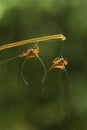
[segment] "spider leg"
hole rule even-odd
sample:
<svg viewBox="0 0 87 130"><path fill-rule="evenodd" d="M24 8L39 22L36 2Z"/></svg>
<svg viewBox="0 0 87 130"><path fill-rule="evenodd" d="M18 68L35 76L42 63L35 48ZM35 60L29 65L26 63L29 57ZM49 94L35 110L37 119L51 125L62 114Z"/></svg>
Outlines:
<svg viewBox="0 0 87 130"><path fill-rule="evenodd" d="M24 76L23 72L24 66L27 60L28 59L25 59L22 64L21 67L21 76L24 82L27 86L29 85L27 81Z"/></svg>

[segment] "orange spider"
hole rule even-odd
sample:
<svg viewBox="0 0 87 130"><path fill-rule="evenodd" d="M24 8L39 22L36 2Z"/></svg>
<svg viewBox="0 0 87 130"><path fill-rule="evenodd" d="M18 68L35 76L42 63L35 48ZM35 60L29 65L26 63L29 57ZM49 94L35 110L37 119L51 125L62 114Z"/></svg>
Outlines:
<svg viewBox="0 0 87 130"><path fill-rule="evenodd" d="M42 65L44 70L44 73L46 73L46 69L44 64L42 60L39 56L40 55L38 55L40 51L38 45L37 47L37 43L33 48L29 49L25 52L23 52L23 53L16 56L8 59L4 61L3 60L0 64L2 64L14 59L18 57L22 57L20 58L25 57L25 59L23 63L22 62L21 70L21 74L22 78L26 85L28 85L28 83L25 78L23 74L23 69L25 62L29 59L34 58L38 58Z"/></svg>
<svg viewBox="0 0 87 130"><path fill-rule="evenodd" d="M65 59L61 56L62 57L58 57L53 60L53 64L46 72L43 77L42 83L44 83L44 82L46 78L46 76L51 69L59 68L60 69L64 70L67 76L67 72L65 67L68 63L67 59Z"/></svg>
<svg viewBox="0 0 87 130"><path fill-rule="evenodd" d="M55 68L59 68L63 70L64 70L66 65L68 64L68 61L61 56L62 57L58 57L53 60L53 64L52 67Z"/></svg>

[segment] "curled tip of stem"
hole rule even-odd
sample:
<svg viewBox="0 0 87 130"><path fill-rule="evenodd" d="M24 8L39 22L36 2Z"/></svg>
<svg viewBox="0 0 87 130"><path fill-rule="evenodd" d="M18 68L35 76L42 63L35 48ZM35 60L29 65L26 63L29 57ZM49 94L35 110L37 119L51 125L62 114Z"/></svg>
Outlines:
<svg viewBox="0 0 87 130"><path fill-rule="evenodd" d="M58 34L58 38L59 38L64 41L66 40L66 37L62 34Z"/></svg>

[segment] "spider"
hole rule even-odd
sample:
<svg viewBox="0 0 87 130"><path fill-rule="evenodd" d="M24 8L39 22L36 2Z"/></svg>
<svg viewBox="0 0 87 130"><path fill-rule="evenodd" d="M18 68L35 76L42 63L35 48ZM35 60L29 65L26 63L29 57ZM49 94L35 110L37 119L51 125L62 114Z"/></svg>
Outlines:
<svg viewBox="0 0 87 130"><path fill-rule="evenodd" d="M42 65L43 66L44 74L46 73L46 68L42 60L38 54L39 54L40 50L38 45L36 43L33 48L29 49L25 52L23 52L23 53L11 58L10 58L6 60L1 62L0 64L2 64L12 60L18 57L22 58L25 57L25 59L22 64L21 67L21 76L23 80L26 85L29 85L27 81L24 76L23 71L24 66L26 61L33 58L38 58Z"/></svg>
<svg viewBox="0 0 87 130"><path fill-rule="evenodd" d="M44 75L42 80L42 84L43 84L46 78L46 76L50 70L60 68L58 69L63 69L61 70L65 71L66 75L68 76L66 69L66 67L64 67L68 64L68 60L63 58L62 56L60 57L58 57L53 60L53 64L52 64L50 68L49 66L49 68Z"/></svg>

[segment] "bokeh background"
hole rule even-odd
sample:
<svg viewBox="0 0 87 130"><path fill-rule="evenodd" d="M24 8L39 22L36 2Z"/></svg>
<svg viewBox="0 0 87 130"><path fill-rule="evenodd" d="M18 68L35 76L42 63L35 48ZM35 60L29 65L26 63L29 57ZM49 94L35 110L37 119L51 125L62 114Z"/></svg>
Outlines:
<svg viewBox="0 0 87 130"><path fill-rule="evenodd" d="M47 69L52 65L52 60L58 56L62 56L68 59L68 64L66 67L69 76L67 78L64 72L58 69L52 70L48 73L47 77L44 84L45 86L45 90L43 94L42 90L42 86L41 82L43 75L43 69L40 62L36 59L32 59L26 62L23 71L25 78L29 82L29 86L27 88L21 77L21 66L25 58L18 58L0 65L0 130L87 130L87 68L87 57L86 59L87 51L87 0L41 0L0 0L0 45L2 45L13 42L43 36L55 34L64 34L67 38L67 40L63 42L60 40L55 40L43 42L38 44L40 48L40 56L45 64ZM4 50L0 52L0 62L9 58L17 55L28 49L28 48L33 46L33 44L28 44L22 46Z"/></svg>

